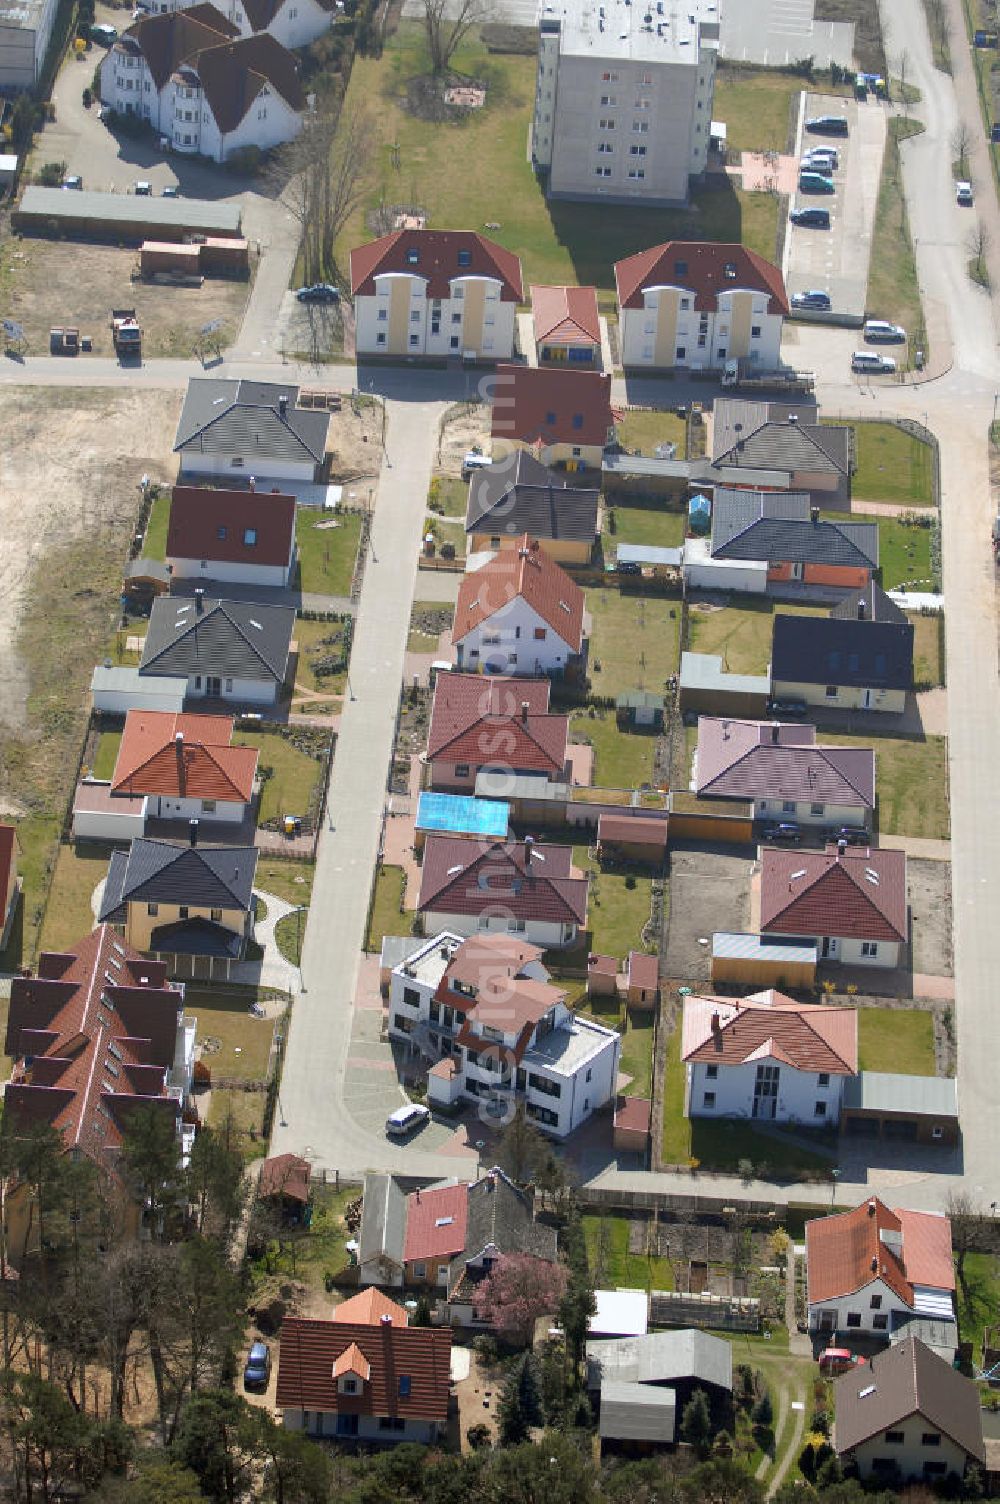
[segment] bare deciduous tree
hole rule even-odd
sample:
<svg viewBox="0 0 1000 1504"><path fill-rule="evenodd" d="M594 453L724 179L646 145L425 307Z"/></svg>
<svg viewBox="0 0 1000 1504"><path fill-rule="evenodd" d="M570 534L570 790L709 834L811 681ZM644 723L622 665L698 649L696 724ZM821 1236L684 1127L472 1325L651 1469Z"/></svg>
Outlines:
<svg viewBox="0 0 1000 1504"><path fill-rule="evenodd" d="M487 20L491 9L489 0L423 0L423 19L432 69L435 75L445 72L459 46L471 29Z"/></svg>
<svg viewBox="0 0 1000 1504"><path fill-rule="evenodd" d="M904 48L899 53L896 60L895 69L898 81L900 98L903 106L904 115L908 117L909 109L907 82L910 70L910 56L908 50Z"/></svg>
<svg viewBox="0 0 1000 1504"><path fill-rule="evenodd" d="M934 49L943 64L948 54L948 41L947 24L944 0L924 0L928 27Z"/></svg>
<svg viewBox="0 0 1000 1504"><path fill-rule="evenodd" d="M335 243L346 222L360 202L364 192L374 133L372 121L364 111L338 109L322 110L309 119L297 138L278 153L277 170L287 182L283 201L301 228L305 281L313 282L336 273Z"/></svg>
<svg viewBox="0 0 1000 1504"><path fill-rule="evenodd" d="M972 141L972 133L970 128L964 120L960 120L951 138L951 148L958 166L959 176L964 179L968 177L969 168L968 163L968 154Z"/></svg>
<svg viewBox="0 0 1000 1504"><path fill-rule="evenodd" d="M952 1245L955 1257L956 1275L963 1299L968 1305L970 1295L966 1267L966 1256L981 1244L983 1218L981 1210L968 1192L950 1192L947 1203L947 1213L951 1222Z"/></svg>
<svg viewBox="0 0 1000 1504"><path fill-rule="evenodd" d="M990 281L987 260L992 247L992 239L989 229L982 220L977 219L967 238L966 245L972 260L971 272L974 280L988 288Z"/></svg>

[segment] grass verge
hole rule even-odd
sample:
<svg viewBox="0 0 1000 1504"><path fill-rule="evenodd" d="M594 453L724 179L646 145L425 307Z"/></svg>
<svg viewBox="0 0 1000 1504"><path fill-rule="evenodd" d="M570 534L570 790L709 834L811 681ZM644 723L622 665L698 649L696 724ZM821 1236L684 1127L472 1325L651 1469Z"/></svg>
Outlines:
<svg viewBox="0 0 1000 1504"><path fill-rule="evenodd" d="M386 934L407 934L411 932L412 912L403 909L406 881L404 869L393 865L384 865L379 868L375 881L374 896L364 950L377 953Z"/></svg>
<svg viewBox="0 0 1000 1504"><path fill-rule="evenodd" d="M862 1008L858 1010L859 1042L859 1069L863 1071L883 1071L916 1076L934 1076L936 1072L932 1014L918 1009L896 1009Z"/></svg>
<svg viewBox="0 0 1000 1504"><path fill-rule="evenodd" d="M921 122L901 117L889 117L870 259L867 304L868 315L898 323L906 329L908 336L905 359L909 362L918 348L928 354L927 337L919 291L915 259L903 187L899 142L925 129ZM902 348L896 362L901 366L904 358Z"/></svg>

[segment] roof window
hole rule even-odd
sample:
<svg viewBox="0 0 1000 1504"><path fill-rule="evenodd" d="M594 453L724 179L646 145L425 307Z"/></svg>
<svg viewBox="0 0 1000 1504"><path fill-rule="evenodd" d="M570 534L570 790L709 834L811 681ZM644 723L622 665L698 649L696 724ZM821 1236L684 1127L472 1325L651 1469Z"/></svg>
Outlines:
<svg viewBox="0 0 1000 1504"><path fill-rule="evenodd" d="M681 276L686 275L688 271L688 264L686 260L676 260L674 264L674 270L676 275Z"/></svg>
<svg viewBox="0 0 1000 1504"><path fill-rule="evenodd" d="M400 1398L406 1398L410 1396L412 1387L411 1376L404 1374L399 1376L399 1394Z"/></svg>
<svg viewBox="0 0 1000 1504"><path fill-rule="evenodd" d="M254 528L246 528L244 531L243 541L246 546L255 546L257 542L257 530Z"/></svg>
<svg viewBox="0 0 1000 1504"><path fill-rule="evenodd" d="M471 250L467 248L458 250L457 260L460 267L467 267L471 266Z"/></svg>
<svg viewBox="0 0 1000 1504"><path fill-rule="evenodd" d="M419 249L415 247L408 249L406 256L407 263L410 265L418 265L420 257Z"/></svg>
<svg viewBox="0 0 1000 1504"><path fill-rule="evenodd" d="M583 429L583 414L574 414L572 420L572 425L573 429L578 430Z"/></svg>
<svg viewBox="0 0 1000 1504"><path fill-rule="evenodd" d="M219 525L217 529L217 537L219 541L225 541L227 538L227 529L226 525Z"/></svg>
<svg viewBox="0 0 1000 1504"><path fill-rule="evenodd" d="M733 262L726 262L723 269L725 278L734 279L737 274L736 264Z"/></svg>
<svg viewBox="0 0 1000 1504"><path fill-rule="evenodd" d="M556 424L556 413L553 411L546 412L545 423L550 426Z"/></svg>

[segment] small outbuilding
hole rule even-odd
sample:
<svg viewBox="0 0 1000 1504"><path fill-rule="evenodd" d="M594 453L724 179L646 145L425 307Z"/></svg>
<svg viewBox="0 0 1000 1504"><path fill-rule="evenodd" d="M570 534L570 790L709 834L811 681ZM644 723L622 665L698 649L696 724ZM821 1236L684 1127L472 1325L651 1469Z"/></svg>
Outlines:
<svg viewBox="0 0 1000 1504"><path fill-rule="evenodd" d="M644 1336L647 1332L649 1300L647 1293L643 1290L617 1289L613 1290L598 1290L594 1291L596 1307L588 1322L588 1333L591 1338L612 1338Z"/></svg>
<svg viewBox="0 0 1000 1504"><path fill-rule="evenodd" d="M645 690L636 689L619 694L616 701L616 719L619 727L625 729L638 728L662 731L664 723L664 704L662 696Z"/></svg>
<svg viewBox="0 0 1000 1504"><path fill-rule="evenodd" d="M588 956L587 973L587 996L617 996L618 959L612 956L598 953L593 953Z"/></svg>
<svg viewBox="0 0 1000 1504"><path fill-rule="evenodd" d="M761 718L765 716L771 685L770 675L750 675L729 673L724 668L721 656L691 652L683 652L679 677L681 714L729 715L738 717Z"/></svg>
<svg viewBox="0 0 1000 1504"><path fill-rule="evenodd" d="M842 1128L851 1137L952 1147L959 1141L957 1086L956 1078L946 1078L862 1071L845 1082L842 1109Z"/></svg>
<svg viewBox="0 0 1000 1504"><path fill-rule="evenodd" d="M627 1002L631 1008L655 1008L659 996L658 959L656 955L631 950L628 956L626 966Z"/></svg>
<svg viewBox="0 0 1000 1504"><path fill-rule="evenodd" d="M810 988L815 982L818 948L814 939L770 935L766 937L756 933L715 932L712 937L711 980L715 983L732 983L757 987Z"/></svg>
<svg viewBox="0 0 1000 1504"><path fill-rule="evenodd" d="M626 1097L618 1099L613 1122L613 1146L616 1150L644 1154L648 1151L650 1142L651 1100L640 1097Z"/></svg>
<svg viewBox="0 0 1000 1504"><path fill-rule="evenodd" d="M610 1381L602 1385L599 1428L602 1455L607 1451L621 1452L631 1456L646 1456L674 1444L676 1423L676 1395L673 1389L656 1387L648 1384Z"/></svg>
<svg viewBox="0 0 1000 1504"><path fill-rule="evenodd" d="M258 1199L272 1203L284 1217L297 1220L310 1199L310 1178L311 1168L308 1161L296 1155L288 1153L266 1159L262 1162L258 1183Z"/></svg>
<svg viewBox="0 0 1000 1504"><path fill-rule="evenodd" d="M666 818L651 816L616 815L604 813L599 815L597 832L599 852L602 863L609 860L633 863L653 868L660 868L665 860L668 838L668 822Z"/></svg>

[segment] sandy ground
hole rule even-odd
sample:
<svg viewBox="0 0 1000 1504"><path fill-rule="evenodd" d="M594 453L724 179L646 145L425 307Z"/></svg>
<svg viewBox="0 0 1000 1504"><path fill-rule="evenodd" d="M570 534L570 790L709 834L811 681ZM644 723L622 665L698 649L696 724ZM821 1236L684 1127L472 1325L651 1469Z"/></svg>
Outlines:
<svg viewBox="0 0 1000 1504"><path fill-rule="evenodd" d="M4 421L0 428L0 622L0 724L15 728L23 717L28 688L27 671L14 652L14 642L30 573L50 548L134 517L138 506L138 482L144 473L166 481L174 469L171 450L182 395L162 392L153 403L148 392L65 390L10 388L4 398Z"/></svg>
<svg viewBox="0 0 1000 1504"><path fill-rule="evenodd" d="M949 863L910 858L907 863L907 883L911 915L912 953L912 969L916 973L949 978L953 973L951 871Z"/></svg>
<svg viewBox="0 0 1000 1504"><path fill-rule="evenodd" d="M490 453L490 436L491 410L486 404L478 404L461 411L442 425L438 466L444 474L460 476L464 455L476 445L485 453Z"/></svg>
<svg viewBox="0 0 1000 1504"><path fill-rule="evenodd" d="M23 236L12 239L3 248L0 264L5 293L5 315L23 325L31 354L48 353L51 326L72 326L93 337L94 353L104 355L114 353L109 325L111 307L135 307L144 332L145 357L191 355L202 327L219 319L222 326L213 339L229 345L238 333L249 290L247 280L205 279L200 288L168 286L131 279L138 264L137 250L67 241L51 241ZM75 357L85 367L86 354Z"/></svg>
<svg viewBox="0 0 1000 1504"><path fill-rule="evenodd" d="M380 401L367 401L355 411L347 393L340 411L331 415L327 446L332 455L330 470L331 480L337 482L349 479L358 482L351 490L365 493L354 497L352 505L366 505L367 492L371 490L371 504L374 505L378 474L382 459L383 408ZM324 390L329 388L320 371L309 389Z"/></svg>

